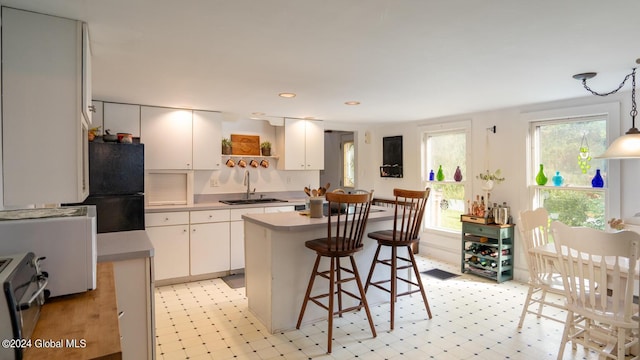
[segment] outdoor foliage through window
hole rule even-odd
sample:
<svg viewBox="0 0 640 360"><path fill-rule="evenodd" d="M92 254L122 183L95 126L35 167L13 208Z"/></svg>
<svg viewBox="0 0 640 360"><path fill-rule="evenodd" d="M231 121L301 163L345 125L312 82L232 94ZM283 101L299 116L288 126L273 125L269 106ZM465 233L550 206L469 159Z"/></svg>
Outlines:
<svg viewBox="0 0 640 360"><path fill-rule="evenodd" d="M538 173L539 164L543 164L548 181L545 188L537 188L535 197L538 207L545 207L553 220L558 220L570 226L587 226L603 230L606 224L605 203L605 190L591 188L591 180L596 173L596 169L600 169L606 185L607 165L605 160L592 158L606 150L606 133L607 125L604 117L593 118L576 120L541 122L533 124L534 136L534 164L531 164L534 176ZM552 178L558 172L565 179L561 186L555 187ZM580 149L588 146L588 156L580 158Z"/></svg>
<svg viewBox="0 0 640 360"><path fill-rule="evenodd" d="M432 170L436 174L441 165L445 178L443 182L430 182L431 191L425 219L427 227L456 231L461 231L460 215L465 212L465 188L464 183L457 183L453 180L456 167L459 166L463 175L463 181L469 177L466 171L466 132L462 130L442 133L428 133L426 137L426 169L427 173Z"/></svg>

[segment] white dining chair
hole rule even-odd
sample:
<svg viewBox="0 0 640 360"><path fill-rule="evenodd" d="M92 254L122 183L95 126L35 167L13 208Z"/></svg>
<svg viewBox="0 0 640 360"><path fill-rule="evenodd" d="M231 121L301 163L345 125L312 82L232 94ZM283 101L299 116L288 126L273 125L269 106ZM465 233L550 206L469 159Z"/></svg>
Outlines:
<svg viewBox="0 0 640 360"><path fill-rule="evenodd" d="M624 359L630 348L637 345L639 333L638 324L632 317L638 314L638 304L633 303L634 287L637 277L636 269L640 248L640 234L628 231L613 233L582 227L570 227L559 222L553 222L551 226L559 264L564 283L568 314L557 359L562 359L567 342L572 341L572 348L576 350L576 343L599 353L601 358ZM582 317L582 321L573 321L578 317ZM595 283L599 286L588 286Z"/></svg>
<svg viewBox="0 0 640 360"><path fill-rule="evenodd" d="M519 322L518 328L522 327L526 314L536 314L537 318L541 317L560 322L564 319L543 313L544 307L548 306L556 309L567 310L564 301L564 289L561 275L558 270L553 268L553 263L539 253L531 252L533 248L549 244L549 219L548 212L542 207L535 210L520 211L518 227L520 234L521 243L529 272L528 291ZM546 297L550 293L557 296ZM531 308L537 304L537 309Z"/></svg>

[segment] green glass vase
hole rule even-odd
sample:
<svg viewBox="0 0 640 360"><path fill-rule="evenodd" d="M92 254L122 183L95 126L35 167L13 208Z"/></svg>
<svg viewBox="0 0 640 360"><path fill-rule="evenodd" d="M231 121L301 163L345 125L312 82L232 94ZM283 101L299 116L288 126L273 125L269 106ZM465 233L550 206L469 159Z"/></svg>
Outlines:
<svg viewBox="0 0 640 360"><path fill-rule="evenodd" d="M439 168L436 177L437 181L443 181L445 177L443 172L442 165L439 165Z"/></svg>
<svg viewBox="0 0 640 360"><path fill-rule="evenodd" d="M539 172L537 174L535 179L537 184L543 186L541 185L545 185L547 183L548 179L545 174L543 164L540 164L539 168Z"/></svg>

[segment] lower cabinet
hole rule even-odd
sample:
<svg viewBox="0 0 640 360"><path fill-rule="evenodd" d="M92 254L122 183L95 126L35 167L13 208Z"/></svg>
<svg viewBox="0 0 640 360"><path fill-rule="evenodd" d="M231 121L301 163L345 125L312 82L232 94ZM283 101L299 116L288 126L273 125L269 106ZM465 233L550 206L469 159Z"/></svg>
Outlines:
<svg viewBox="0 0 640 360"><path fill-rule="evenodd" d="M147 257L113 262L117 301L118 307L122 354L123 360L155 359L154 310L154 296L152 270L153 266L153 259Z"/></svg>
<svg viewBox="0 0 640 360"><path fill-rule="evenodd" d="M154 247L154 254L155 280L162 280L189 276L190 271L189 220L189 212L167 212L165 213L158 213L146 214L145 219L146 231Z"/></svg>
<svg viewBox="0 0 640 360"><path fill-rule="evenodd" d="M227 271L230 269L230 246L229 210L190 211L190 275L199 275Z"/></svg>

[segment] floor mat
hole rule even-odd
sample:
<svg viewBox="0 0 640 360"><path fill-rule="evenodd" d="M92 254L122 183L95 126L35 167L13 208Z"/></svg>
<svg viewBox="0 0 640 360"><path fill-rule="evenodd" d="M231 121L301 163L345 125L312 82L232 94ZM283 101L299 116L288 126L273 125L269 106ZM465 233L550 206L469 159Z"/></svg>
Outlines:
<svg viewBox="0 0 640 360"><path fill-rule="evenodd" d="M245 286L245 279L244 274L234 274L228 276L222 277L222 279L230 288L234 289L241 288Z"/></svg>
<svg viewBox="0 0 640 360"><path fill-rule="evenodd" d="M435 268L433 269L432 269L421 272L423 274L437 278L441 280L445 280L451 278L459 276L459 275Z"/></svg>

